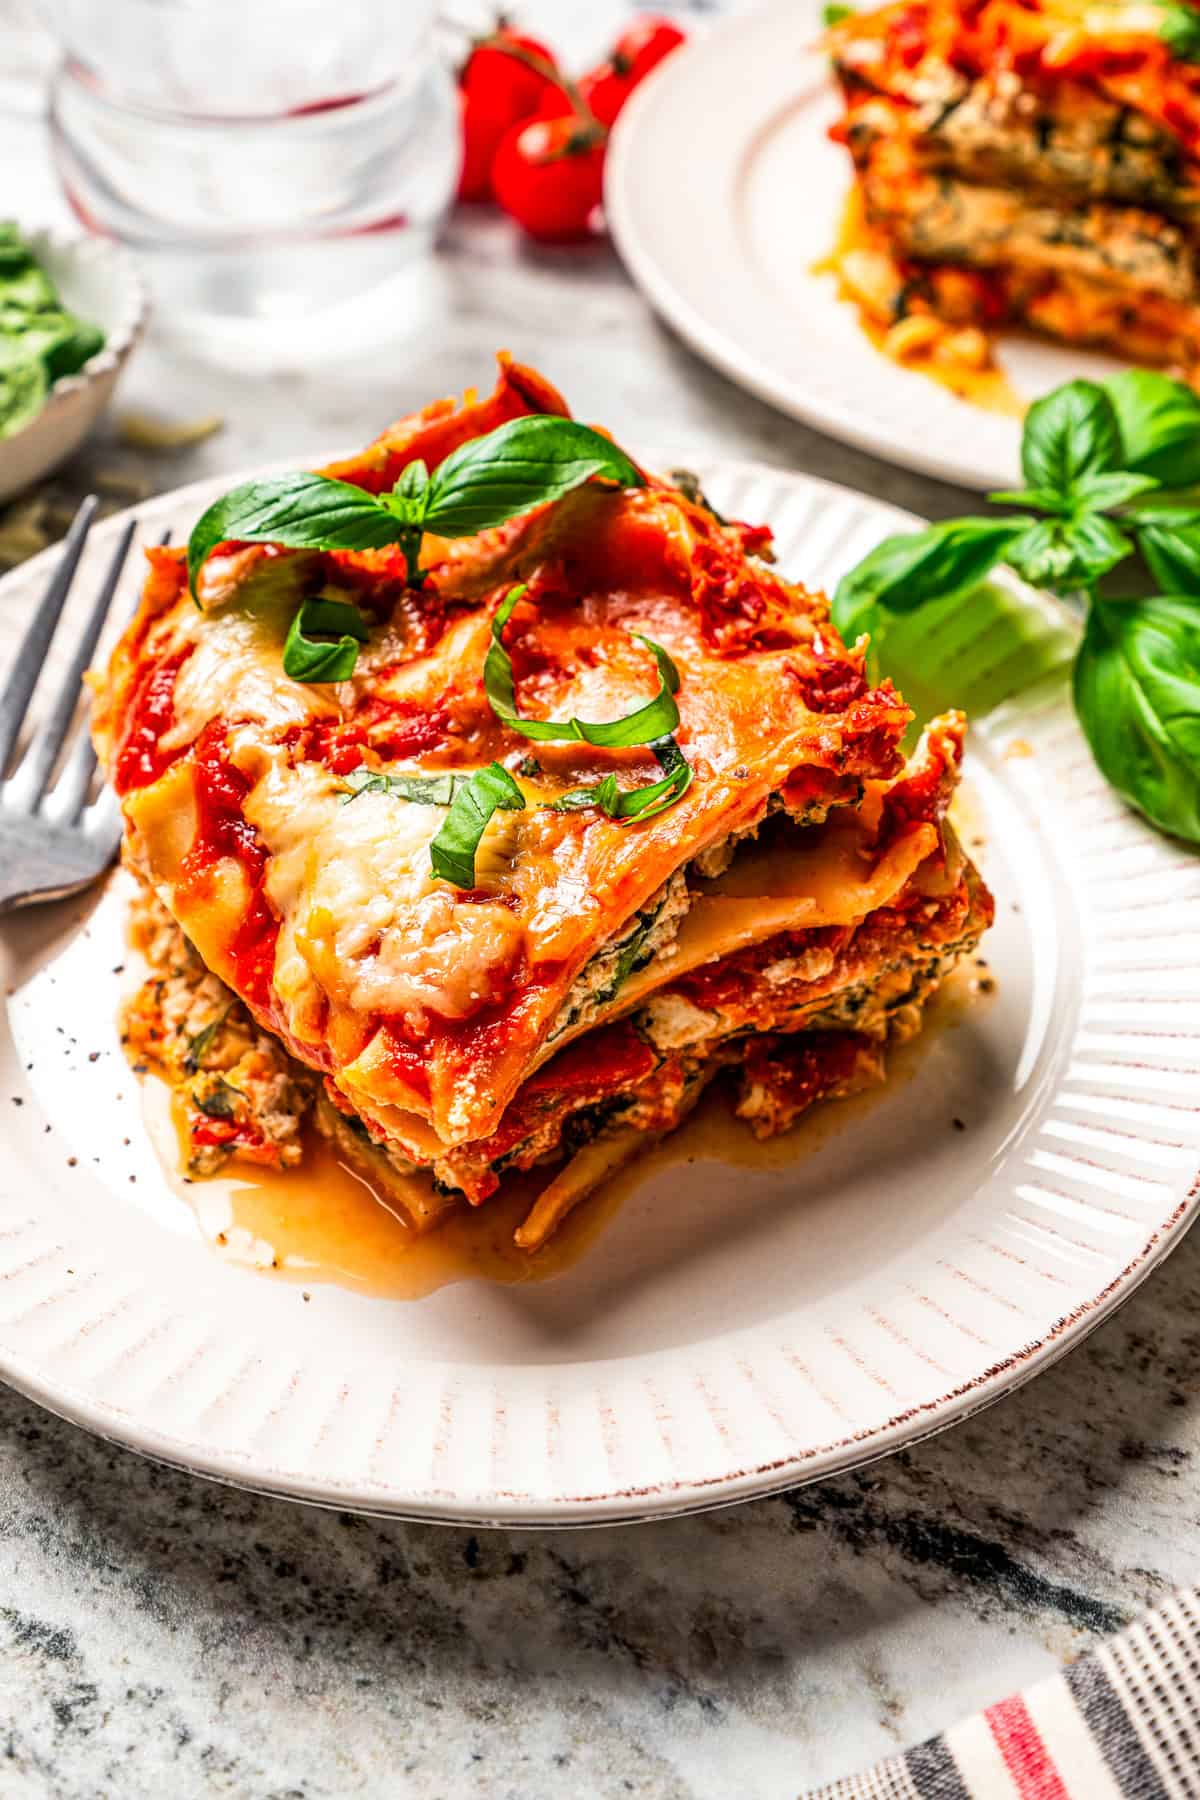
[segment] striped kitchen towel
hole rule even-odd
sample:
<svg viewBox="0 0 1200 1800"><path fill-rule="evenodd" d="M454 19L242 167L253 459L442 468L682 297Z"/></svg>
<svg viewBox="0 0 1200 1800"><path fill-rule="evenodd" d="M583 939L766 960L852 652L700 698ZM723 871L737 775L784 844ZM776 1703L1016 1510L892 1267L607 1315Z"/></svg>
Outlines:
<svg viewBox="0 0 1200 1800"><path fill-rule="evenodd" d="M904 1754L809 1793L804 1800L1200 1800L1200 1590L1186 1589L1058 1674L967 1719Z"/></svg>

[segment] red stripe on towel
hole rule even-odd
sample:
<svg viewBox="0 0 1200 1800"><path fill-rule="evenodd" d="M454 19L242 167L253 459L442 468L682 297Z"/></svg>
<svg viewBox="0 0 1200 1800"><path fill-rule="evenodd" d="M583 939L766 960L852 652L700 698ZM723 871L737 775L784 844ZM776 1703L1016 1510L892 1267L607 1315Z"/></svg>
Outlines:
<svg viewBox="0 0 1200 1800"><path fill-rule="evenodd" d="M1070 1800L1070 1796L1049 1756L1021 1695L1014 1695L986 1710L984 1716L1022 1800Z"/></svg>

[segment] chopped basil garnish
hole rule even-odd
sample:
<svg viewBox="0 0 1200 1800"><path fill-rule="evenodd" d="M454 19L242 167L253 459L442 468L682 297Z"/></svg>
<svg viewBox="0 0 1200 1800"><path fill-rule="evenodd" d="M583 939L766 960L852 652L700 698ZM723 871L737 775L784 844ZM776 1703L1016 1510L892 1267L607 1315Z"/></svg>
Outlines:
<svg viewBox="0 0 1200 1800"><path fill-rule="evenodd" d="M359 644L368 641L368 628L358 608L346 603L318 598L305 599L295 614L285 642L282 659L284 672L295 680L308 683L333 682L349 679L356 667Z"/></svg>
<svg viewBox="0 0 1200 1800"><path fill-rule="evenodd" d="M184 1070L189 1074L195 1074L201 1069L205 1057L211 1048L217 1033L227 1018L230 1009L226 1008L207 1025L189 1039L188 1045L183 1061Z"/></svg>
<svg viewBox="0 0 1200 1800"><path fill-rule="evenodd" d="M236 1099L242 1097L240 1091L218 1074L211 1087L193 1097L195 1106L207 1116L227 1120L236 1119Z"/></svg>
<svg viewBox="0 0 1200 1800"><path fill-rule="evenodd" d="M693 780L693 771L672 736L666 736L651 745L657 759L666 772L658 781L639 788L620 789L613 774L606 775L599 783L571 790L547 805L550 810L571 811L594 807L600 809L609 819L620 820L651 817L673 805L687 790Z"/></svg>
<svg viewBox="0 0 1200 1800"><path fill-rule="evenodd" d="M447 817L430 846L431 862L434 874L465 890L475 887L475 855L484 832L494 813L499 810L524 811L526 803L521 789L509 772L494 762L470 777L456 792Z"/></svg>
<svg viewBox="0 0 1200 1800"><path fill-rule="evenodd" d="M362 767L345 775L343 785L349 790L342 803L349 804L362 793L379 793L421 804L450 806L460 789L470 781L469 776L449 771L429 776L398 774L394 775Z"/></svg>
<svg viewBox="0 0 1200 1800"><path fill-rule="evenodd" d="M342 778L348 791L342 803L347 805L363 793L378 793L417 804L449 807L448 815L430 845L432 874L467 890L475 887L475 856L484 832L495 811L524 811L526 802L521 789L508 771L495 762L470 774L448 771L429 776L393 774L361 767Z"/></svg>
<svg viewBox="0 0 1200 1800"><path fill-rule="evenodd" d="M537 741L583 741L598 747L630 747L653 742L672 733L680 719L674 696L680 686L679 672L665 648L639 633L631 633L653 653L660 675L660 688L653 700L620 719L604 722L534 720L523 718L516 709L512 664L503 644L503 631L513 610L526 591L525 584L512 588L497 610L492 623L492 640L484 664L484 687L493 711L499 719L524 736Z"/></svg>

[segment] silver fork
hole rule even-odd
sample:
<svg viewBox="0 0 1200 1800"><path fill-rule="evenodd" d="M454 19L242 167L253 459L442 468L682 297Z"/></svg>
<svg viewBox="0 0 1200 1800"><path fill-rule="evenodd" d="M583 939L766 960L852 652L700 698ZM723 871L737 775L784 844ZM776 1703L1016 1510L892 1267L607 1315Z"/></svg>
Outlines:
<svg viewBox="0 0 1200 1800"><path fill-rule="evenodd" d="M121 825L117 800L108 788L88 801L96 759L84 716L66 748L77 713L82 677L90 663L113 601L136 526L135 519L123 531L93 606L48 711L9 777L0 783L0 914L33 902L62 898L91 884L111 862L120 841ZM9 763L72 584L99 501L90 495L77 511L49 587L28 628L0 697L0 775ZM61 757L61 769L52 788L48 783Z"/></svg>

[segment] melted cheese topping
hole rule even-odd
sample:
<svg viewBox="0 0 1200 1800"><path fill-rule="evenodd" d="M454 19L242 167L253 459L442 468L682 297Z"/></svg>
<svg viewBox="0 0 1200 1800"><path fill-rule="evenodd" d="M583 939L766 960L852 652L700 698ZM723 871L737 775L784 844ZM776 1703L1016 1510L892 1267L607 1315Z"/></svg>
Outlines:
<svg viewBox="0 0 1200 1800"><path fill-rule="evenodd" d="M521 922L506 905L463 901L457 890L432 877L429 847L448 811L366 791L349 802L323 765L305 762L290 768L282 752L271 759L244 804L245 817L258 831L271 854L265 881L267 895L284 923L276 953L275 987L295 1036L310 1040L320 995L342 1011L400 1016L419 1030L428 1011L450 1019L462 1018L499 994L522 945ZM503 854L489 840L506 848L514 830L512 814L495 817L480 846L481 859Z"/></svg>
<svg viewBox="0 0 1200 1800"><path fill-rule="evenodd" d="M282 648L295 606L293 598L264 603L252 612L238 607L207 616L195 613L187 633L179 632L180 643L190 639L195 647L181 668L174 687L174 723L158 742L165 752L191 745L212 717L222 716L234 720L251 720L280 729L338 711L330 689L300 684L283 673Z"/></svg>

